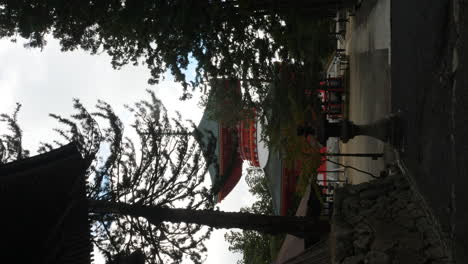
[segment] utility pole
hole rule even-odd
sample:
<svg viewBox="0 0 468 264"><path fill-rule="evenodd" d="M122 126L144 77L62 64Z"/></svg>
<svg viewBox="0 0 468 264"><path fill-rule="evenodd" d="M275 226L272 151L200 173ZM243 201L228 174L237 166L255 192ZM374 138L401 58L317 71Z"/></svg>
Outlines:
<svg viewBox="0 0 468 264"><path fill-rule="evenodd" d="M371 160L378 160L376 159L381 158L385 155L382 153L321 153L321 156L326 156L330 157L334 156L343 157L369 157L373 159Z"/></svg>

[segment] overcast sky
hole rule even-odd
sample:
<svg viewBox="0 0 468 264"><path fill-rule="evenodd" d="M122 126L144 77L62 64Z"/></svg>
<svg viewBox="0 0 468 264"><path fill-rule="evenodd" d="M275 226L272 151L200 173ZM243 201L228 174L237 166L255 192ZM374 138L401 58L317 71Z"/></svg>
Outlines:
<svg viewBox="0 0 468 264"><path fill-rule="evenodd" d="M181 96L181 87L169 78L158 85L151 86L146 83L150 73L145 66L127 66L118 71L112 69L109 57L105 54L92 56L82 51L77 51L65 53L61 52L57 41L51 39L41 53L40 49L26 49L19 43L12 43L7 40L0 40L0 113L11 113L17 101L22 104L19 120L24 133L24 146L34 154L40 141L53 135L52 128L57 127L57 122L49 117L48 113L55 113L67 116L72 113L72 98L79 98L85 106L91 109L99 98L111 104L118 115L125 117L124 104L131 104L145 97L147 89L153 89L169 111L179 110L184 118L192 119L197 124L204 111L197 106L198 101L194 99L182 102L177 99ZM240 256L232 254L228 251L228 245L224 240L225 229L213 232L211 239L206 244L208 248L208 258L205 263L211 264L226 263L235 263ZM252 200L245 182L242 178L238 185L220 205L220 209L226 211L237 211L240 207L250 205ZM97 264L104 262L96 260Z"/></svg>

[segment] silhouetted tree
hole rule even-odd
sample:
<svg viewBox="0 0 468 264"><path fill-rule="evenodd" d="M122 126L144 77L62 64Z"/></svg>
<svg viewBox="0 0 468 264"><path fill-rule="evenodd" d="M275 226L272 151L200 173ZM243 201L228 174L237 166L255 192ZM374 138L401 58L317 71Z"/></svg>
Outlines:
<svg viewBox="0 0 468 264"><path fill-rule="evenodd" d="M77 142L83 155L93 161L87 172L88 186L88 199L101 202L130 204L136 206L151 206L159 208L168 208L213 209L210 190L203 185L207 169L198 144L193 137L193 128L182 120L180 115L170 118L162 103L158 100L153 92L149 92L149 98L126 108L134 115L133 134L125 136L123 123L115 113L109 104L99 100L95 112L89 113L79 100L74 100L75 114L68 118L51 114L63 127L54 130L60 135L61 139L52 142L42 143L39 152L45 152L71 141ZM128 214L104 213L92 213L94 243L110 261L116 255L127 255L131 252L139 250L145 254L148 263L181 262L183 258L189 258L195 263L200 263L206 249L203 242L209 236L211 229L198 224L151 222L144 218ZM0 119L9 126L11 133L2 136L2 163L24 157L26 152L21 148L21 130L17 123L18 106L12 115L3 114Z"/></svg>
<svg viewBox="0 0 468 264"><path fill-rule="evenodd" d="M145 260L145 258L144 254L140 249L129 254L122 254L120 253L115 256L112 260L108 261L108 264L144 264Z"/></svg>
<svg viewBox="0 0 468 264"><path fill-rule="evenodd" d="M17 103L16 107L11 115L7 114L0 114L0 122L4 122L6 126L6 130L10 132L10 133L0 135L0 164L22 159L29 156L29 151L24 149L22 145L22 131L18 124L18 120L17 120L21 105Z"/></svg>
<svg viewBox="0 0 468 264"><path fill-rule="evenodd" d="M213 203L210 191L203 184L207 168L198 145L192 136L191 129L183 124L180 114L171 119L163 105L151 91L148 99L126 108L135 115L135 120L132 126L136 133L137 143L131 137L124 137L123 124L108 104L100 100L96 106L96 112L89 113L78 100L73 101L77 113L68 118L50 114L65 127L56 130L66 142L73 141L77 142L85 158L94 160L87 173L89 186L88 198L93 224L94 243L110 261L140 250L144 255L148 263L164 263L169 262L180 263L184 259L189 259L195 263L201 263L203 254L206 250L203 242L209 235L212 228L240 228L275 234L280 233L289 233L297 235L320 232L327 229L327 223L318 223L311 219L306 218L271 216L254 214L221 212L213 210ZM48 151L56 145L63 145L60 140L52 143L41 143L40 152ZM3 120L16 123L17 108L13 117L6 115ZM107 127L100 127L103 123L96 122L99 117L109 122Z"/></svg>
<svg viewBox="0 0 468 264"><path fill-rule="evenodd" d="M61 0L0 0L0 37L22 37L28 40L26 45L30 47L43 47L46 43L46 35L50 33L59 40L63 50L68 51L81 48L94 54L104 52L109 53L114 69L130 63L134 64L145 63L151 71L150 83L156 83L166 71L170 70L177 80L183 84L186 92L189 85L184 72L192 56L197 64L197 75L193 84L198 84L209 77L235 77L245 79L249 76L261 77L269 75L272 62L278 58L284 61L291 61L290 49L292 39L288 34L294 29L285 22L301 14L309 17L325 17L351 0L298 0L292 1L280 0L246 1L228 0L154 0L150 1L128 0L77 0L71 1ZM260 83L253 83L252 87L260 86Z"/></svg>

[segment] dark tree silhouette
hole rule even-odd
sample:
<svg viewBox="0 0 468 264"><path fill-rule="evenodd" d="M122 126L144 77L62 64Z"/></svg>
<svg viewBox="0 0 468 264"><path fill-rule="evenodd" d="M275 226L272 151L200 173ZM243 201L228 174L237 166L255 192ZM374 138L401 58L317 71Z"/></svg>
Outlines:
<svg viewBox="0 0 468 264"><path fill-rule="evenodd" d="M286 62L291 60L291 40L288 35L292 27L285 22L300 14L310 17L323 17L329 15L331 11L341 7L351 0L298 0L292 1L280 0L246 1L228 0L154 0L150 1L128 0L77 0L71 1L61 0L0 0L0 37L22 37L28 40L26 45L30 47L43 47L46 43L46 35L51 34L60 41L61 47L65 51L81 48L94 54L104 52L109 53L114 68L119 68L127 64L145 63L151 71L150 83L155 83L159 81L163 73L169 70L184 86L186 93L189 86L195 86L210 77L234 77L244 79L250 76L260 79L264 76L269 76L272 63L277 57ZM192 56L197 64L197 76L194 83L187 82L184 71L190 62ZM252 87L261 86L257 81Z"/></svg>
<svg viewBox="0 0 468 264"><path fill-rule="evenodd" d="M39 152L44 152L72 141L77 142L84 157L93 161L87 172L88 184L88 199L95 201L130 204L136 206L151 206L159 208L168 208L213 209L210 190L203 185L207 168L198 145L192 135L192 128L184 122L179 114L171 119L162 103L158 100L153 92L149 92L149 98L126 108L134 115L133 136L125 136L122 122L114 112L110 105L99 100L95 112L90 113L78 100L74 100L75 114L68 118L51 114L62 125L60 129L55 129L61 139L41 145ZM206 249L203 242L210 234L212 228L202 227L198 224L178 223L150 223L147 219L130 214L92 213L94 243L110 261L116 254L128 254L140 249L146 256L148 263L163 263L172 262L179 263L184 258L189 258L195 263L200 263ZM19 159L25 156L27 152L21 148L21 130L17 123L18 106L12 115L2 114L0 120L9 126L11 133L1 137L2 163Z"/></svg>
<svg viewBox="0 0 468 264"><path fill-rule="evenodd" d="M16 107L11 115L5 114L0 114L0 122L4 122L6 126L6 130L11 132L8 134L4 134L0 135L0 164L22 159L29 156L29 151L24 149L22 145L22 131L18 124L17 119L21 106L20 104L17 104Z"/></svg>
<svg viewBox="0 0 468 264"><path fill-rule="evenodd" d="M120 255L124 256L140 250L146 257L147 263L163 263L170 262L179 263L184 259L189 259L195 263L201 263L206 248L203 243L213 228L239 228L274 234L287 233L298 235L316 234L327 230L328 223L317 222L316 219L262 215L245 213L233 213L214 211L211 191L204 187L203 183L207 168L198 145L194 139L191 128L184 125L180 115L170 119L164 107L153 92L149 92L149 100L144 100L127 109L134 114L135 120L132 126L136 133L137 142L124 136L122 123L108 104L102 101L98 102L95 112L90 113L78 100L73 101L77 113L68 118L52 114L50 115L65 127L56 130L65 142L77 142L84 157L93 161L87 172L88 182L88 198L93 224L94 244L102 251L109 261ZM9 122L13 135L21 135L17 122L18 107L12 116L2 114L2 121ZM39 152L45 152L53 148L65 144L60 141L49 143L42 143ZM100 118L106 120L108 124L105 128L102 122L96 122ZM16 155L21 148L15 148L10 152ZM14 136L5 139L15 142Z"/></svg>

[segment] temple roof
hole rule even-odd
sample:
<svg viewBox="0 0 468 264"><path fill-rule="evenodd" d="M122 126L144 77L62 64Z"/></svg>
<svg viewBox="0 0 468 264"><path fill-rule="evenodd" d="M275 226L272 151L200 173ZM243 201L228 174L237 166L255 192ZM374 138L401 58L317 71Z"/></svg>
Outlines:
<svg viewBox="0 0 468 264"><path fill-rule="evenodd" d="M279 151L273 150L269 151L268 161L266 165L263 169L266 177L270 193L272 197L273 205L273 209L276 215L280 215L281 209L282 182L282 172L283 170L281 154Z"/></svg>
<svg viewBox="0 0 468 264"><path fill-rule="evenodd" d="M86 190L85 173L89 163L82 158L75 145L73 143L43 154L5 164L0 165L0 210L7 213L0 220L2 239L7 242L0 251L0 259L6 263L47 263L90 264L91 254L90 225L88 219L88 207L86 201Z"/></svg>
<svg viewBox="0 0 468 264"><path fill-rule="evenodd" d="M210 115L209 109L206 109L197 128L194 132L196 140L200 144L205 160L209 164L208 169L212 183L213 189L218 195L217 199L220 201L227 196L237 183L241 177L242 162L237 150L238 146L236 130L232 129L213 119ZM220 100L214 98L214 91L221 91L233 89L240 91L239 81L235 80L228 80L216 79L211 81L212 89L209 95L207 105L211 105L212 100ZM221 96L219 92L216 96Z"/></svg>

